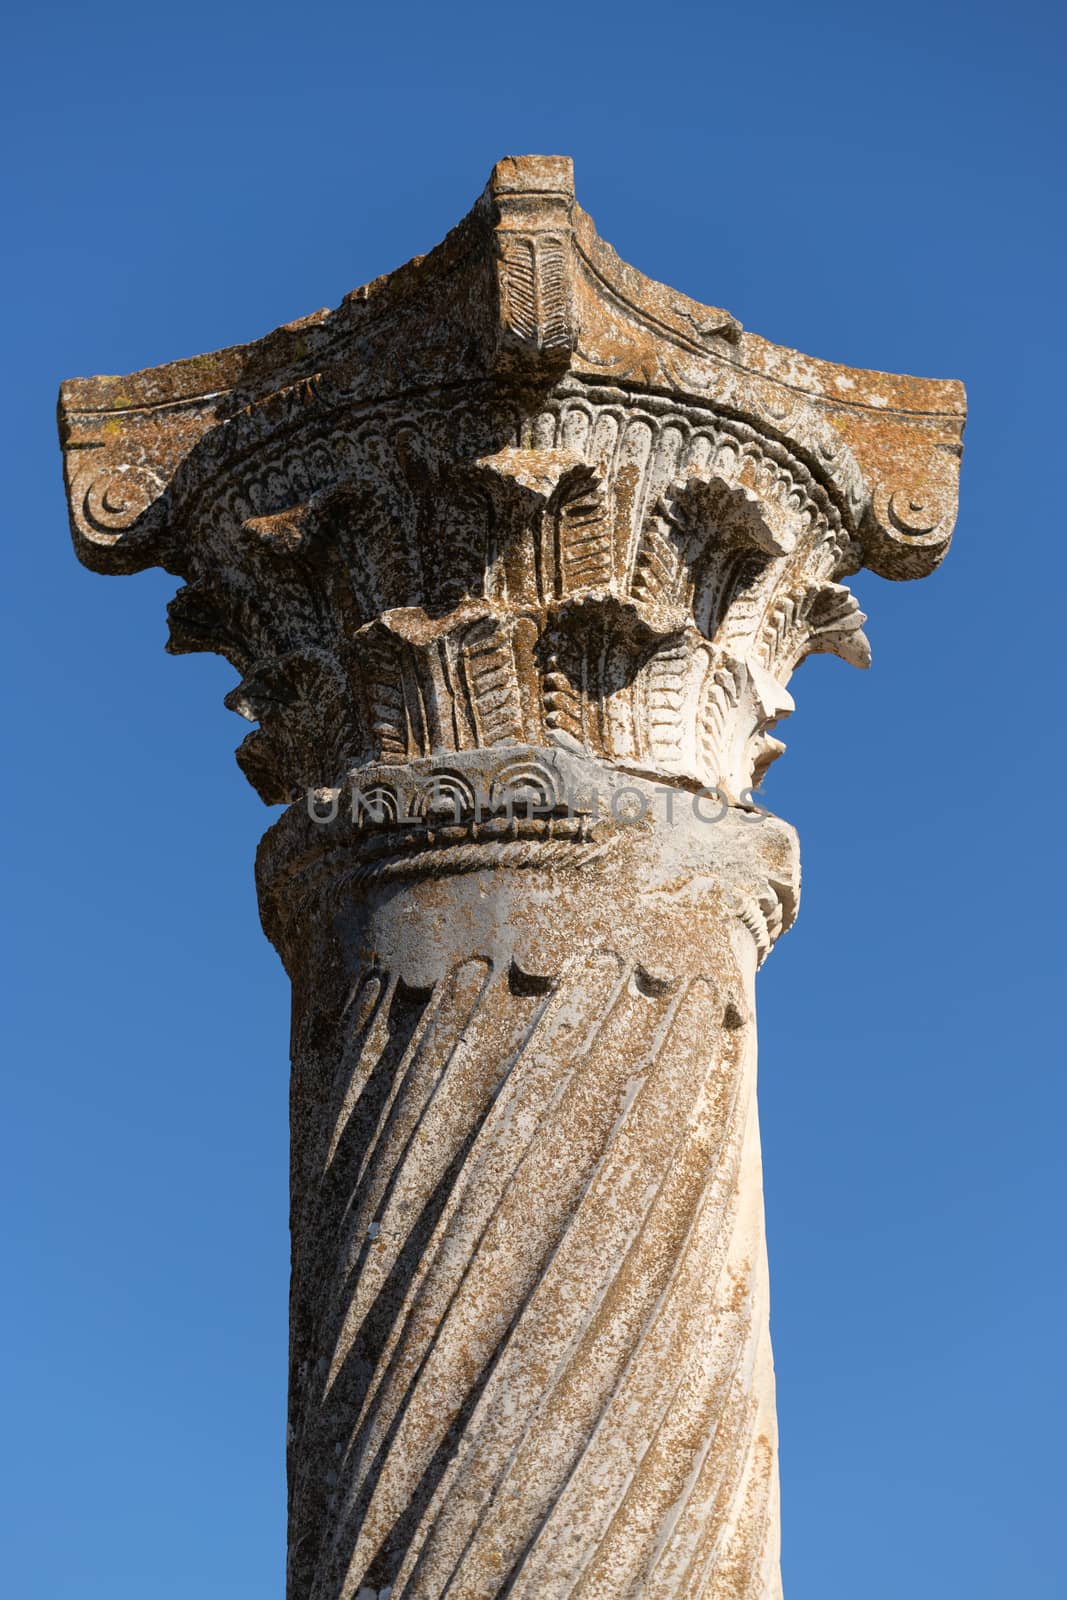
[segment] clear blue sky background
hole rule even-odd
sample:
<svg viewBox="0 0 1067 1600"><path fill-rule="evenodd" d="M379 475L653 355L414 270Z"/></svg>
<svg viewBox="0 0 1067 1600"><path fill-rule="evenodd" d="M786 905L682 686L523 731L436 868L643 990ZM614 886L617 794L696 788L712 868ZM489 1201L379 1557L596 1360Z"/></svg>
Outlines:
<svg viewBox="0 0 1067 1600"><path fill-rule="evenodd" d="M1063 757L1064 23L1051 4L597 5L235 3L46 4L5 22L4 401L7 891L3 1193L2 1450L5 1592L22 1600L253 1600L282 1595L287 1261L287 982L259 930L251 875L255 842L270 820L231 759L244 727L220 705L235 673L216 658L164 656L166 575L106 581L78 568L68 543L52 408L62 377L135 369L257 336L428 248L469 208L498 156L533 151L573 154L580 199L626 260L777 340L844 363L965 379L971 406L957 542L943 570L920 585L857 579L875 653L866 676L824 657L804 667L768 803L799 826L806 868L802 916L761 977L761 1086L782 1448L787 1600L1052 1600L1067 1593L1063 1537Z"/></svg>

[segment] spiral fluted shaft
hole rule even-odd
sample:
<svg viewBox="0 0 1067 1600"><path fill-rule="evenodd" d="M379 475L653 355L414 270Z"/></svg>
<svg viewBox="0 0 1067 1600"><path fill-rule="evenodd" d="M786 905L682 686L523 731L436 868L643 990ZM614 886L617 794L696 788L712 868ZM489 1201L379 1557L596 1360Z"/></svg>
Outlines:
<svg viewBox="0 0 1067 1600"><path fill-rule="evenodd" d="M620 833L592 857L525 856L522 867L477 866L477 845L461 873L434 878L401 861L399 875L368 882L336 855L305 899L294 1016L293 1321L290 1434L290 1600L350 1600L387 1593L396 1600L696 1600L768 1600L778 1594L776 1443L755 1083L753 996L760 873L739 893L737 860L716 863L722 838L695 841L708 860L680 867L676 841Z"/></svg>

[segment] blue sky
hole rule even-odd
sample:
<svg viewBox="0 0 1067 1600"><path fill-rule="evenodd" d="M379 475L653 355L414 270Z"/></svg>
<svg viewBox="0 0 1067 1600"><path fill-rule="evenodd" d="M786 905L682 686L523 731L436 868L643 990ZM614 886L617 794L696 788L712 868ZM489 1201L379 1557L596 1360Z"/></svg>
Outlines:
<svg viewBox="0 0 1067 1600"><path fill-rule="evenodd" d="M62 377L143 367L260 335L433 245L470 206L498 156L537 150L574 156L579 198L626 260L778 341L842 363L965 379L971 404L956 543L943 569L919 585L856 579L875 655L868 675L822 657L803 667L767 802L800 828L806 878L801 918L760 977L761 1091L782 1456L786 1600L1051 1600L1067 1592L1062 1542L1064 1049L1062 1024L1064 21L1051 4L895 5L469 5L47 4L6 20L3 286L8 505L2 639L8 692L3 1207L6 1250L0 1498L7 1591L23 1600L255 1600L282 1595L287 1264L287 982L258 927L251 863L267 814L232 762L244 727L220 705L235 673L220 659L164 656L166 574L107 581L80 570L69 547L52 410Z"/></svg>

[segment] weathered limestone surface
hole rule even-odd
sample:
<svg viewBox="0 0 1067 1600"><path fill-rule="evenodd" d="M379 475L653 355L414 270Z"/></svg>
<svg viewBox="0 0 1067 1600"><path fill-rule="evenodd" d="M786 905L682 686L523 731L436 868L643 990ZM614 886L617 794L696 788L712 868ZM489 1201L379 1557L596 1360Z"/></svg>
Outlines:
<svg viewBox="0 0 1067 1600"><path fill-rule="evenodd" d="M226 703L256 724L237 757L266 802L292 802L259 848L262 920L293 981L289 1600L499 1600L766 1600L778 1594L777 1464L755 1080L754 975L796 910L799 879L794 831L759 808L750 790L783 747L771 731L791 707L789 675L814 650L868 664L863 618L842 579L864 565L892 579L924 576L944 557L954 520L965 400L960 385L844 369L746 335L732 317L651 282L620 261L575 202L569 161L529 156L500 162L475 208L434 252L256 343L122 378L79 379L62 388L60 421L75 547L87 565L116 574L159 564L186 580L171 607L171 651L221 651L243 676Z"/></svg>

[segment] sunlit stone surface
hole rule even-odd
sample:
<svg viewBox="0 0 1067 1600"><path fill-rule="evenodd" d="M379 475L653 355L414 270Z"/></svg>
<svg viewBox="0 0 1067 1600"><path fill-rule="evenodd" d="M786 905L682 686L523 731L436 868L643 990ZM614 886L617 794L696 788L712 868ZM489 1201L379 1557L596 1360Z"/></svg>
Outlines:
<svg viewBox="0 0 1067 1600"><path fill-rule="evenodd" d="M74 539L81 560L107 573L160 565L185 580L171 607L171 649L221 651L242 676L226 703L256 724L237 757L265 801L290 806L262 841L257 869L263 922L293 981L289 1600L683 1600L767 1600L779 1594L775 1415L755 1087L754 973L796 911L799 871L793 829L762 811L751 792L777 754L793 668L815 650L867 665L863 618L843 580L864 565L892 579L926 575L946 553L955 513L964 402L959 384L845 369L747 335L730 315L652 282L619 260L575 202L569 161L531 156L501 161L474 209L433 253L258 342L123 378L78 379L62 388L60 420Z"/></svg>

